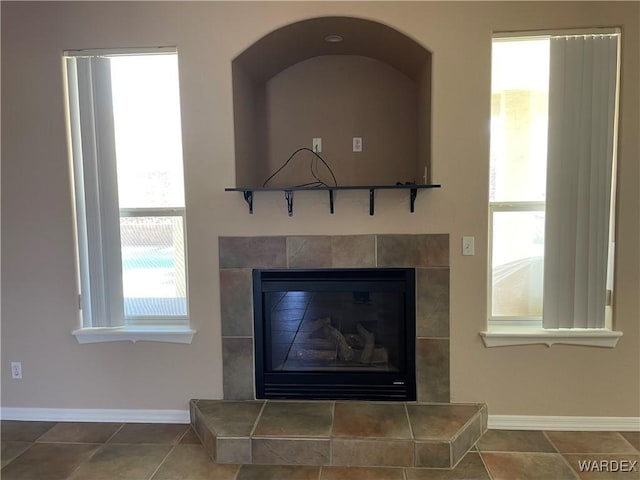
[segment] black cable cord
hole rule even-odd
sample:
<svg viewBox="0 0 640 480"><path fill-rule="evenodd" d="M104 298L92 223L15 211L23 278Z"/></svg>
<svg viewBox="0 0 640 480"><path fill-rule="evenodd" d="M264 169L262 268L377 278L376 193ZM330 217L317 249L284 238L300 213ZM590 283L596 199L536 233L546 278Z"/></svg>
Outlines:
<svg viewBox="0 0 640 480"><path fill-rule="evenodd" d="M314 157L312 157L312 159L310 163L310 169L311 175L317 180L316 184L317 183L321 184L317 186L323 186L328 187L328 185L319 178L314 171L314 167L317 163L317 159L319 158L322 160L318 153L312 150L312 153L314 153ZM333 177L333 173L331 170L325 162L325 164L329 170ZM334 182L337 186L337 181L336 183L335 178L334 176Z"/></svg>
<svg viewBox="0 0 640 480"><path fill-rule="evenodd" d="M267 183L286 167L291 160L301 151L306 151L311 152L314 156L311 161L310 167L312 176L318 181L306 184L298 185L296 187L309 186L322 186L329 187L329 185L322 181L315 173L313 169L314 162L318 159L326 166L333 180L334 186L338 186L336 178L331 168L323 158L316 152L306 147L302 147L293 152L289 158L270 176L264 181L262 187L266 187Z"/></svg>
<svg viewBox="0 0 640 480"><path fill-rule="evenodd" d="M310 172L313 177L314 178L319 182L324 183L316 174L314 171L314 166L317 161L317 159L314 155L314 157L312 157L310 164Z"/></svg>
<svg viewBox="0 0 640 480"><path fill-rule="evenodd" d="M324 182L318 181L314 182L312 182L301 184L294 185L293 187L297 188L306 187L316 187L327 186Z"/></svg>

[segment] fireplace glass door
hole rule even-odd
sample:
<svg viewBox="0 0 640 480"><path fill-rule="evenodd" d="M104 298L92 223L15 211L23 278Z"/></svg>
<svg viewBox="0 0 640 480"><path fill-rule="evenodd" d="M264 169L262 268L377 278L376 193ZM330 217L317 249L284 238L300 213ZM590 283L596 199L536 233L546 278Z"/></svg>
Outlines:
<svg viewBox="0 0 640 480"><path fill-rule="evenodd" d="M415 284L413 269L333 269L329 270L254 270L254 306L256 353L256 390L258 398L309 398L410 400L415 399Z"/></svg>

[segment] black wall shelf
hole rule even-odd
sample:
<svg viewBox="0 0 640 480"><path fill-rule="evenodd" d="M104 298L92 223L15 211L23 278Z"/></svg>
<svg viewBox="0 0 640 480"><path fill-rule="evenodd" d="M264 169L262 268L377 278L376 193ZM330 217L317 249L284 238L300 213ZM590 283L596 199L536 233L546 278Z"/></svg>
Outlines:
<svg viewBox="0 0 640 480"><path fill-rule="evenodd" d="M334 214L334 192L342 190L369 190L369 214L374 216L375 198L375 190L405 190L409 191L410 212L414 213L415 201L418 191L426 189L440 188L441 184L398 184L396 185L376 185L354 186L291 187L256 187L224 188L228 192L242 192L245 200L249 207L249 213L253 214L253 201L255 192L284 192L289 217L293 215L293 206L294 192L321 191L328 192L330 213Z"/></svg>

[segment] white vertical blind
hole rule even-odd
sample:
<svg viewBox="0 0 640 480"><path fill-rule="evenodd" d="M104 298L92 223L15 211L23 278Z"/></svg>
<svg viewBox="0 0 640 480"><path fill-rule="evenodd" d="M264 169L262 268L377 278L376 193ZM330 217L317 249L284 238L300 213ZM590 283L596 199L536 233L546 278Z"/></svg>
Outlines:
<svg viewBox="0 0 640 480"><path fill-rule="evenodd" d="M615 120L618 62L618 35L582 35L552 37L551 44L549 98L549 122L547 180L543 324L545 328L603 328L605 324L606 286L609 247L609 231L615 137Z"/></svg>
<svg viewBox="0 0 640 480"><path fill-rule="evenodd" d="M100 58L67 58L70 107L71 133L75 140L73 150L74 176L76 196L76 213L79 232L79 248L81 255L86 255L87 264L81 263L81 269L83 325L95 327L120 326L124 324L124 308L122 296L122 279L119 218L115 161L99 161L99 158L114 158L113 139L113 119L110 96L110 78L108 61Z"/></svg>

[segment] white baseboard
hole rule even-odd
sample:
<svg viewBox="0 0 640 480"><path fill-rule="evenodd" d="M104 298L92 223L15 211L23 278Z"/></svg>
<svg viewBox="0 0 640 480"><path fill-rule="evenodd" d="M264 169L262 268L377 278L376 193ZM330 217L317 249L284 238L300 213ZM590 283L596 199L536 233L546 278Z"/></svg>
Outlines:
<svg viewBox="0 0 640 480"><path fill-rule="evenodd" d="M190 423L189 410L155 410L133 409L78 409L56 408L25 408L3 407L0 412L0 419L5 420L72 422L107 422L130 423L165 423L186 424Z"/></svg>
<svg viewBox="0 0 640 480"><path fill-rule="evenodd" d="M640 417L599 417L565 416L537 416L515 415L488 415L488 429L517 430L553 430L582 431L640 431Z"/></svg>
<svg viewBox="0 0 640 480"><path fill-rule="evenodd" d="M186 424L190 423L189 410L154 410L132 409L76 409L54 408L23 408L5 407L1 409L0 418L4 420L73 422L111 422L134 423L167 423ZM552 416L500 415L488 415L488 429L519 430L557 430L580 431L640 431L640 417L598 417Z"/></svg>

